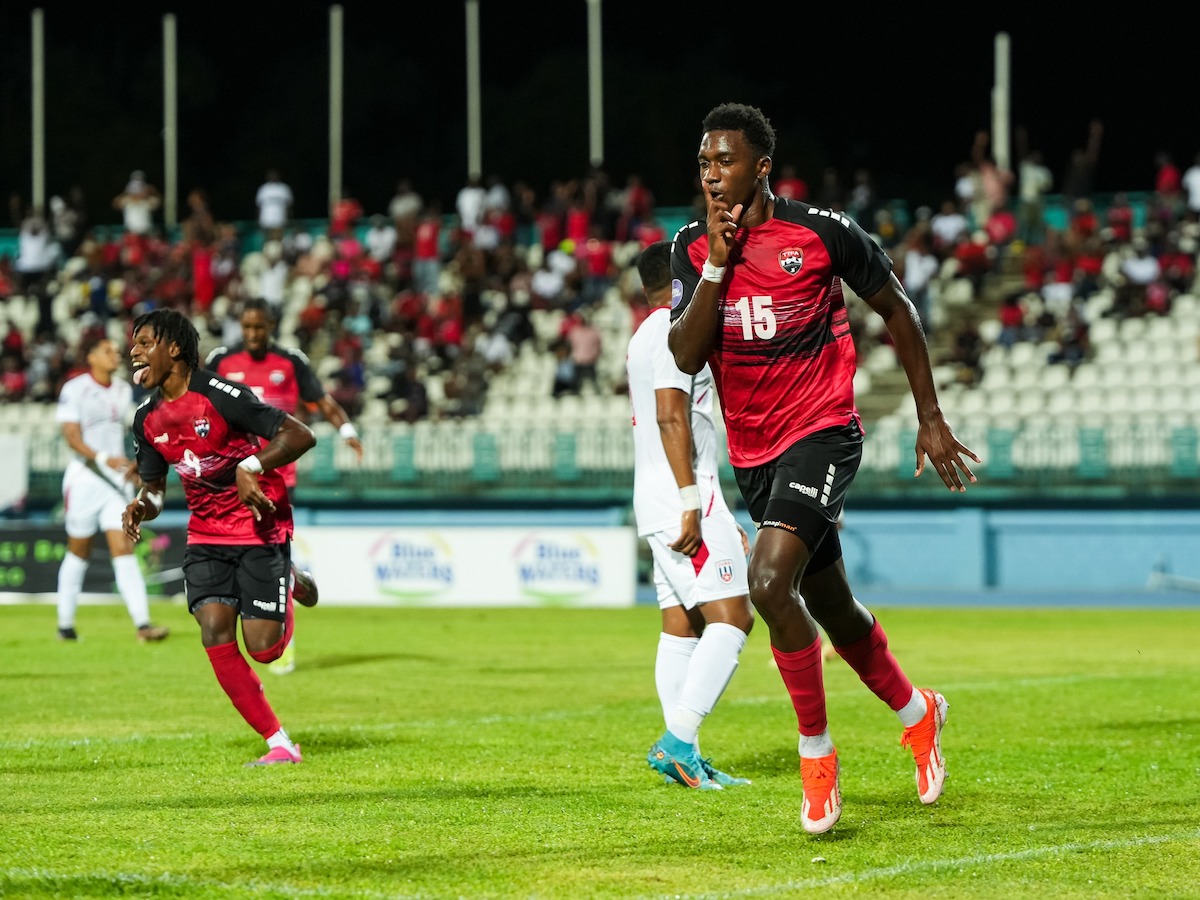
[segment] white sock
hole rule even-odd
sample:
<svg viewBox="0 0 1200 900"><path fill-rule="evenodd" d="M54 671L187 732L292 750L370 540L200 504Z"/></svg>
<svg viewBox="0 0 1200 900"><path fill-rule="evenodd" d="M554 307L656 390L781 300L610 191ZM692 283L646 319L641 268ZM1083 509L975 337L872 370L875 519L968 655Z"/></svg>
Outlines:
<svg viewBox="0 0 1200 900"><path fill-rule="evenodd" d="M690 661L699 639L694 637L682 637L660 633L655 664L655 682L663 713L664 724L668 723L669 715L678 703L681 690L687 674Z"/></svg>
<svg viewBox="0 0 1200 900"><path fill-rule="evenodd" d="M910 727L920 722L927 713L928 705L924 696L918 689L914 687L911 698L904 707L896 712L902 724L906 727Z"/></svg>
<svg viewBox="0 0 1200 900"><path fill-rule="evenodd" d="M135 556L132 553L113 557L112 564L118 590L136 627L140 628L150 624L150 620L147 591L143 577Z"/></svg>
<svg viewBox="0 0 1200 900"><path fill-rule="evenodd" d="M268 747L274 749L278 747L282 747L287 749L291 752L295 752L296 748L287 734L285 730L281 727L279 730L267 738Z"/></svg>
<svg viewBox="0 0 1200 900"><path fill-rule="evenodd" d="M834 752L834 745L827 729L819 735L810 736L800 735L798 748L800 757L805 758L818 758L826 756Z"/></svg>
<svg viewBox="0 0 1200 900"><path fill-rule="evenodd" d="M668 718L668 730L683 742L695 744L700 725L715 706L729 683L738 665L738 659L747 639L747 634L735 626L724 623L714 623L706 626L693 653L678 702Z"/></svg>
<svg viewBox="0 0 1200 900"><path fill-rule="evenodd" d="M59 628L70 628L74 626L79 597L89 562L68 551L64 556L58 575L57 617Z"/></svg>

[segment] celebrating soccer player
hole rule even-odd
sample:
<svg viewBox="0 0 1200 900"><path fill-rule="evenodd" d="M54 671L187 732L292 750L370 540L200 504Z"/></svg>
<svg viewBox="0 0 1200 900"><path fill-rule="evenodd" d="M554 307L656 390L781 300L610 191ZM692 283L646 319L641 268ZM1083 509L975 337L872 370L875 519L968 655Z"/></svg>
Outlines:
<svg viewBox="0 0 1200 900"><path fill-rule="evenodd" d="M901 744L913 750L920 801L934 803L942 793L946 767L939 743L948 704L939 692L914 687L889 650L882 626L854 597L846 577L836 522L861 459L863 432L852 389L856 357L842 288L843 282L883 318L914 395L918 417L915 473L919 477L928 462L952 492L976 480L963 458L980 459L957 440L939 408L926 344L917 313L881 247L845 214L774 196L769 185L776 134L766 117L755 107L731 103L716 107L704 118L698 156L699 175L706 201L706 221L686 225L675 237L671 264L679 295L668 343L681 370L694 374L711 365L726 422L730 457L743 498L759 530L748 571L750 599L768 627L773 652L798 718L800 767L803 790L802 827L812 834L828 831L841 816L838 756L828 729L818 624L867 686L897 714L904 728Z"/></svg>
<svg viewBox="0 0 1200 900"><path fill-rule="evenodd" d="M163 508L168 466L173 466L181 481L190 513L183 572L189 609L200 626L202 641L218 681L240 714L268 743L268 752L250 765L301 762L300 746L292 742L265 697L261 681L240 652L237 635L238 619L247 653L264 664L278 658L290 640L294 625L290 570L291 504L279 468L296 460L316 443L312 431L296 418L260 401L249 388L222 380L213 372L199 368L198 333L187 317L168 309L156 309L134 320L131 354L134 381L146 389L157 389L136 411L133 428L137 465L143 486L123 514L125 531L135 541L140 538L140 524L156 517Z"/></svg>

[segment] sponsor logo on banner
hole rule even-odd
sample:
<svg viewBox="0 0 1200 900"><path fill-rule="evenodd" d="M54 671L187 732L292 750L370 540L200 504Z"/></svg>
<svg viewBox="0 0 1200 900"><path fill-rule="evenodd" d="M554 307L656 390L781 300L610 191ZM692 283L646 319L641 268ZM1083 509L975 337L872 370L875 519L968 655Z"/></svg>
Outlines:
<svg viewBox="0 0 1200 900"><path fill-rule="evenodd" d="M410 601L435 597L451 588L455 581L455 566L453 550L443 538L435 534L418 537L409 536L399 537L386 533L367 551L377 588L382 594Z"/></svg>
<svg viewBox="0 0 1200 900"><path fill-rule="evenodd" d="M595 545L583 535L569 535L550 538L539 534L533 534L519 543L514 553L514 560L520 592L525 596L545 604L567 603L589 597L601 583L600 555Z"/></svg>

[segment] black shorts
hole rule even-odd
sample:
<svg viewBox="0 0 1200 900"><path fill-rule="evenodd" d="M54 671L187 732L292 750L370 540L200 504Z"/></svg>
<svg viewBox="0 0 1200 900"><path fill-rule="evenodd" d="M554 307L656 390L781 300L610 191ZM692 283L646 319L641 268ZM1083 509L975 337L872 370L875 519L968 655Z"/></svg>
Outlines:
<svg viewBox="0 0 1200 900"><path fill-rule="evenodd" d="M853 421L846 425L821 430L799 440L775 459L759 466L735 469L736 481L751 518L758 527L778 527L796 534L806 541L816 562L816 550L828 534L836 535L836 524L841 514L847 492L861 464L863 435L857 423ZM834 558L840 557L840 546Z"/></svg>
<svg viewBox="0 0 1200 900"><path fill-rule="evenodd" d="M189 611L193 613L205 602L218 602L237 607L241 617L284 621L290 575L290 544L284 543L263 545L236 545L190 544L186 546L183 563L185 588Z"/></svg>

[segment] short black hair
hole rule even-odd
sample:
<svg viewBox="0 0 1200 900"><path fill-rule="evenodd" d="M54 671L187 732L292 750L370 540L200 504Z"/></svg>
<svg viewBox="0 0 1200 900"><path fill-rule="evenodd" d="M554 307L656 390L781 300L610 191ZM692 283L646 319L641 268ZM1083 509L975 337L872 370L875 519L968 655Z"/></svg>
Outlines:
<svg viewBox="0 0 1200 900"><path fill-rule="evenodd" d="M671 267L670 263L671 243L667 241L657 241L644 249L637 259L636 264L644 289L648 292L661 289L671 283Z"/></svg>
<svg viewBox="0 0 1200 900"><path fill-rule="evenodd" d="M245 300L242 305L241 314L252 311L258 311L263 313L270 322L275 322L275 314L269 303L264 298L258 297L253 297Z"/></svg>
<svg viewBox="0 0 1200 900"><path fill-rule="evenodd" d="M178 345L180 352L179 359L185 363L190 370L199 368L199 336L197 330L189 318L174 310L161 308L152 310L137 317L134 322L132 332L134 334L143 327L149 327L157 338Z"/></svg>
<svg viewBox="0 0 1200 900"><path fill-rule="evenodd" d="M759 156L773 156L775 150L776 134L769 120L760 109L740 103L726 103L716 107L709 112L703 121L703 132L718 131L740 131Z"/></svg>

